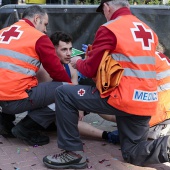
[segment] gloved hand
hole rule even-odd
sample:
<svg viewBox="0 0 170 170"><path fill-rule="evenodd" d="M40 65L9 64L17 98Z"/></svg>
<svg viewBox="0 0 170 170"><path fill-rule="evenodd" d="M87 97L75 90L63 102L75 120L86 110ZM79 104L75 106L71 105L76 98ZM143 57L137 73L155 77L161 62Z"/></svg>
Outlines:
<svg viewBox="0 0 170 170"><path fill-rule="evenodd" d="M87 51L88 45L84 44L82 44L82 49L85 53Z"/></svg>

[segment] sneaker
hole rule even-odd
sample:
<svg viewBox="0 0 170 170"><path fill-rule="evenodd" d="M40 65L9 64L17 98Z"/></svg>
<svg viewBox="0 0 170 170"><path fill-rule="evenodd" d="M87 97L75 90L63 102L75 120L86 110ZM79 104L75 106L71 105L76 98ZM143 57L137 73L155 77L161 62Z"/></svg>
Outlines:
<svg viewBox="0 0 170 170"><path fill-rule="evenodd" d="M39 125L29 117L27 115L24 119L19 122L16 126L11 129L12 133L15 137L25 141L30 145L33 146L37 145L41 146L49 143L49 137L44 135L39 132L39 131L42 127Z"/></svg>
<svg viewBox="0 0 170 170"><path fill-rule="evenodd" d="M166 136L168 132L170 129L170 124L159 124L155 126L154 126L149 129L148 138L149 139L156 139L160 137Z"/></svg>
<svg viewBox="0 0 170 170"><path fill-rule="evenodd" d="M15 115L6 114L4 113L0 113L0 135L2 135L4 137L12 137L12 138L14 137L12 133L11 134L11 130L14 126L13 122L15 119Z"/></svg>
<svg viewBox="0 0 170 170"><path fill-rule="evenodd" d="M115 144L120 144L120 142L118 130L114 130L116 131L108 132L108 142Z"/></svg>
<svg viewBox="0 0 170 170"><path fill-rule="evenodd" d="M63 152L62 153L53 155L47 156L44 157L43 160L44 163L47 167L55 169L82 169L87 168L87 165L86 158L83 153L83 156L78 153L82 151L77 152L76 151L72 152L74 151L65 151Z"/></svg>
<svg viewBox="0 0 170 170"><path fill-rule="evenodd" d="M170 124L164 124L162 129L160 133L160 137L166 136L170 129Z"/></svg>

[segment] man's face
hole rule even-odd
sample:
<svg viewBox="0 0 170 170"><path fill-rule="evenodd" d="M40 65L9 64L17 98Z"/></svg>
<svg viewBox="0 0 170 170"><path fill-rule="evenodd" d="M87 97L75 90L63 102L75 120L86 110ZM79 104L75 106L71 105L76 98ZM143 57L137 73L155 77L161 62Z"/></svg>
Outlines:
<svg viewBox="0 0 170 170"><path fill-rule="evenodd" d="M67 43L62 41L59 41L59 45L57 46L55 46L56 51L57 55L59 58L62 64L66 64L70 63L71 59L72 49L72 43L70 42Z"/></svg>
<svg viewBox="0 0 170 170"><path fill-rule="evenodd" d="M35 21L35 28L40 31L44 33L47 33L47 28L46 28L48 24L48 15L47 14L43 16L37 15L36 14Z"/></svg>

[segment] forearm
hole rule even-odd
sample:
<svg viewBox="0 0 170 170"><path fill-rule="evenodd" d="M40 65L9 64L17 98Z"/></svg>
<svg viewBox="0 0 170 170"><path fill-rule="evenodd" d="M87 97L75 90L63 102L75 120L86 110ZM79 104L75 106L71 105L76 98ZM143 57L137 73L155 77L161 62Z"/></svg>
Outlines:
<svg viewBox="0 0 170 170"><path fill-rule="evenodd" d="M102 59L103 55L106 50L112 51L115 49L117 41L115 35L110 31L104 27L101 27L96 34L95 40L94 41L92 45L92 49L88 54L87 58L84 60L77 60L76 65L77 70L85 76L89 78L93 78L96 76L98 69L99 66Z"/></svg>

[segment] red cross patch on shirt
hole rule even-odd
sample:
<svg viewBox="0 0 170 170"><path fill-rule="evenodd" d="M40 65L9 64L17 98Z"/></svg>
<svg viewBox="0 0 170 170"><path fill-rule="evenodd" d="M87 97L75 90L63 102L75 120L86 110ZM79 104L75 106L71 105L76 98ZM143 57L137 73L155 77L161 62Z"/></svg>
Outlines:
<svg viewBox="0 0 170 170"><path fill-rule="evenodd" d="M79 89L78 92L79 97L80 96L84 96L85 92L85 90L83 89Z"/></svg>
<svg viewBox="0 0 170 170"><path fill-rule="evenodd" d="M9 29L4 30L0 35L0 43L9 44L12 39L15 39L16 40L20 38L23 32L24 31L19 30L20 26L16 25L11 25L13 26L9 27Z"/></svg>
<svg viewBox="0 0 170 170"><path fill-rule="evenodd" d="M141 42L142 46L142 49L145 50L151 50L151 43L155 42L154 41L154 38L152 30L150 29L145 28L145 27L142 23L138 22L133 22L133 23L135 27L136 28L131 28L131 32L134 39L134 41L139 42Z"/></svg>

